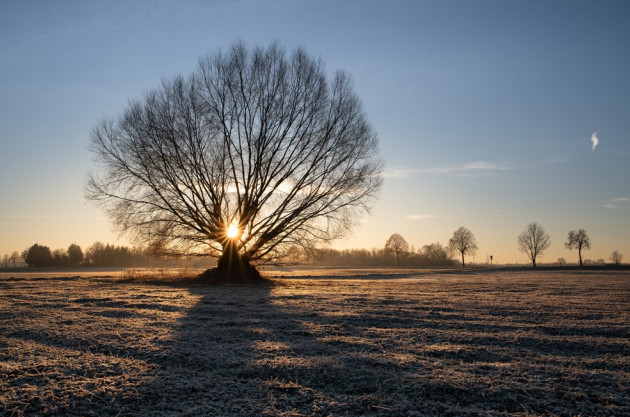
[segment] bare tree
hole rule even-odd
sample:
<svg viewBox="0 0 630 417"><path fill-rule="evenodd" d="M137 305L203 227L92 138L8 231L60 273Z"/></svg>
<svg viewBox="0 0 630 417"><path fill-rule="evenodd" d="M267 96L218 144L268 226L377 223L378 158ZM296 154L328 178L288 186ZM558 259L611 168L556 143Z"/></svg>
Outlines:
<svg viewBox="0 0 630 417"><path fill-rule="evenodd" d="M446 248L443 247L441 243L438 242L423 246L422 251L423 254L427 259L430 265L445 265L451 262L449 254Z"/></svg>
<svg viewBox="0 0 630 417"><path fill-rule="evenodd" d="M522 252L526 253L530 260L532 261L533 267L536 267L536 260L538 256L542 256L544 250L550 246L550 236L547 234L542 226L535 222L529 224L524 231L518 237L517 241L519 250Z"/></svg>
<svg viewBox="0 0 630 417"><path fill-rule="evenodd" d="M448 244L449 249L454 252L458 252L461 254L462 262L462 267L465 267L465 254L473 255L478 249L476 242L475 236L471 231L464 227L461 227L455 231Z"/></svg>
<svg viewBox="0 0 630 417"><path fill-rule="evenodd" d="M9 261L13 263L13 266L15 269L16 263L23 261L20 255L17 251L13 251L11 255L10 256Z"/></svg>
<svg viewBox="0 0 630 417"><path fill-rule="evenodd" d="M278 44L250 50L242 43L235 43L227 53L220 52L200 60L198 67L189 77L178 76L163 82L160 88L147 93L142 100L132 102L118 118L104 120L92 130L90 147L102 172L90 175L86 189L87 198L102 203L111 219L122 232L129 232L140 244L151 244L171 253L205 253L218 258L218 274L233 275L226 271L251 271L250 263L277 259L296 245L308 249L344 235L370 207L380 187L382 166L376 134L369 124L348 75L340 71L328 79L322 62L311 57L302 49L295 50L289 57Z"/></svg>
<svg viewBox="0 0 630 417"><path fill-rule="evenodd" d="M623 256L618 250L614 250L616 251L613 251L609 259L616 265L620 265L623 258Z"/></svg>
<svg viewBox="0 0 630 417"><path fill-rule="evenodd" d="M400 258L405 256L409 251L409 246L405 239L399 234L395 233L388 238L385 245L385 250L390 253L393 253L396 257L398 268L400 265Z"/></svg>
<svg viewBox="0 0 630 417"><path fill-rule="evenodd" d="M568 233L567 243L566 241L565 246L568 250L574 249L578 249L579 259L579 263L582 268L583 262L581 253L582 249L590 249L591 245L589 237L584 229L579 229L578 231L572 230Z"/></svg>

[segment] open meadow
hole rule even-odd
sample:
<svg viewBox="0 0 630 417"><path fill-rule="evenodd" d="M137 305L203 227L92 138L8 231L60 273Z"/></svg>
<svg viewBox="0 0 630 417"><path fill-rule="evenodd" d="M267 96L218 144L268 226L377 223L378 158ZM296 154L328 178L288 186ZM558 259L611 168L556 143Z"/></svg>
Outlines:
<svg viewBox="0 0 630 417"><path fill-rule="evenodd" d="M210 286L129 279L129 274L114 273L46 274L0 273L0 414L6 416L201 416L362 416L630 416L630 270L496 270L485 271L323 270L266 271L275 284L267 286Z"/></svg>

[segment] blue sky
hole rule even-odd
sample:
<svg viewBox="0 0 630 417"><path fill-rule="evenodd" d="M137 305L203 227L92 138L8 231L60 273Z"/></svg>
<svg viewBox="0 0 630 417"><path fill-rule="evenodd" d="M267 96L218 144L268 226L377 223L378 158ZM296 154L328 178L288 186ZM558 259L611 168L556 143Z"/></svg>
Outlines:
<svg viewBox="0 0 630 417"><path fill-rule="evenodd" d="M163 77L191 73L199 57L229 46L236 39L263 46L276 39L289 50L300 45L325 62L328 70L343 69L352 75L356 90L379 137L386 165L385 180L379 201L352 237L334 244L337 248L382 247L391 233L399 233L418 248L436 241L445 243L460 225L475 233L480 248L474 260L484 262L490 253L500 262L528 262L517 249L516 238L529 222L539 221L551 235L552 245L540 262L578 258L563 246L569 229L585 228L594 245L584 258L605 259L617 248L630 260L630 70L630 2L622 1L206 1L27 2L6 0L0 3L0 226L0 255L38 243L62 249L75 242L85 247L97 240L120 243L100 208L84 201L83 186L92 162L88 147L90 129L103 117L117 114L129 100L158 85ZM591 138L594 132L600 143L593 150Z"/></svg>

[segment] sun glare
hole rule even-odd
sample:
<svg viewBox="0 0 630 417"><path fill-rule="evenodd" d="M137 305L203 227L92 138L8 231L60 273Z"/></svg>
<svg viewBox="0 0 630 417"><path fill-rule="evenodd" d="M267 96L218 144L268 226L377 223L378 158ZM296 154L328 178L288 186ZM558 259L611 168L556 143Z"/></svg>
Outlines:
<svg viewBox="0 0 630 417"><path fill-rule="evenodd" d="M231 239L235 238L237 237L239 232L238 227L234 224L232 224L228 227L227 232L227 237Z"/></svg>

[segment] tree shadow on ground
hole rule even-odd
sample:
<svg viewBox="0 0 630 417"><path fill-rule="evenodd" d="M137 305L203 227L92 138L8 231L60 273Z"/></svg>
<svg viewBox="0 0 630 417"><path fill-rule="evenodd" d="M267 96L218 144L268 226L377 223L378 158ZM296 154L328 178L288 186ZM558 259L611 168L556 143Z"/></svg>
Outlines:
<svg viewBox="0 0 630 417"><path fill-rule="evenodd" d="M536 339L514 338L519 331L510 319L493 322L490 306L481 307L482 317L476 316L475 307L460 300L450 305L439 302L418 307L397 289L390 296L362 295L364 283L350 283L351 289L327 289L321 285L311 292L307 281L292 284L280 283L276 286L220 286L191 288L200 299L180 321L171 350L158 365L158 371L152 383L141 387L139 401L125 405L132 414L318 416L341 415L421 415L462 416L556 414L595 414L627 410L629 404L616 394L621 392L618 377L609 371L610 363L590 364L600 368L596 384L586 375L575 371L575 358L566 356L566 352L581 348L591 350L582 359L608 353L619 358L619 334L612 335L610 340L559 340L546 338L544 329L536 330ZM517 320L528 313L512 308L508 315Z"/></svg>

